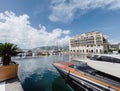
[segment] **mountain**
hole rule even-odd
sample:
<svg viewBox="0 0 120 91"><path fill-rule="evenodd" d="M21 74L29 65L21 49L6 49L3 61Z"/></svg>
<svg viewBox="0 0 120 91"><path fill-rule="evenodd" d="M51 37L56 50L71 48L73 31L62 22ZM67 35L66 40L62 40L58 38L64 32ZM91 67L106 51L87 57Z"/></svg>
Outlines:
<svg viewBox="0 0 120 91"><path fill-rule="evenodd" d="M69 50L69 46L60 47L54 46L40 46L42 47L37 47L32 50L34 50L38 51L45 50L59 50L64 49L65 50Z"/></svg>

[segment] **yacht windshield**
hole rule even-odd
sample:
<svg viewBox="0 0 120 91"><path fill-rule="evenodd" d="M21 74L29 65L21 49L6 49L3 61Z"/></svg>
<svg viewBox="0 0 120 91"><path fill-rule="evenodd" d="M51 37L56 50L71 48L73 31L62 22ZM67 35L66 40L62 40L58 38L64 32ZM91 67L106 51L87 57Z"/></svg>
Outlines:
<svg viewBox="0 0 120 91"><path fill-rule="evenodd" d="M91 60L101 61L110 62L116 63L120 63L120 59L108 56L104 56L94 55L95 56L91 57Z"/></svg>

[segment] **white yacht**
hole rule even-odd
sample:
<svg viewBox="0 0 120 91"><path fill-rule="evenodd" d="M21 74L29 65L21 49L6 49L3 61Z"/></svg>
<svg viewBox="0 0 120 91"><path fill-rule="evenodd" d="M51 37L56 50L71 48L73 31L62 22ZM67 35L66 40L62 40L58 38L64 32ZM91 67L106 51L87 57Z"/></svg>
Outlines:
<svg viewBox="0 0 120 91"><path fill-rule="evenodd" d="M84 61L91 67L97 70L105 73L116 77L120 78L120 55L116 54L118 55L112 54L96 54L98 55L94 55L89 58L89 60Z"/></svg>

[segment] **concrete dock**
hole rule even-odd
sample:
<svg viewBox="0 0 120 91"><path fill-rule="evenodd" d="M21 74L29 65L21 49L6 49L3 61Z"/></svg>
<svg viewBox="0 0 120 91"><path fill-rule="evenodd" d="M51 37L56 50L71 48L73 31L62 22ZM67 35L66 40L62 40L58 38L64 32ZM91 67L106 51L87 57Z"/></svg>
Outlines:
<svg viewBox="0 0 120 91"><path fill-rule="evenodd" d="M18 78L13 78L15 79L11 79L6 81L0 82L0 91L24 91L20 82Z"/></svg>

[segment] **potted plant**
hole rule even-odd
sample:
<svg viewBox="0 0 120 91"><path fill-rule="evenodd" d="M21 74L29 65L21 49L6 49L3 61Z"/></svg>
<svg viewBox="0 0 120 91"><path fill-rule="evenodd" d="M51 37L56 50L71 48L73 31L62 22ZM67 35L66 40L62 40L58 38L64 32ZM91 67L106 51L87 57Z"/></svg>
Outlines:
<svg viewBox="0 0 120 91"><path fill-rule="evenodd" d="M12 43L0 43L0 54L1 58L0 73L0 81L6 80L9 79L16 77L17 77L18 65L19 64L17 64L11 60L11 57L16 55L21 52L18 52L18 48L17 45L16 45Z"/></svg>

